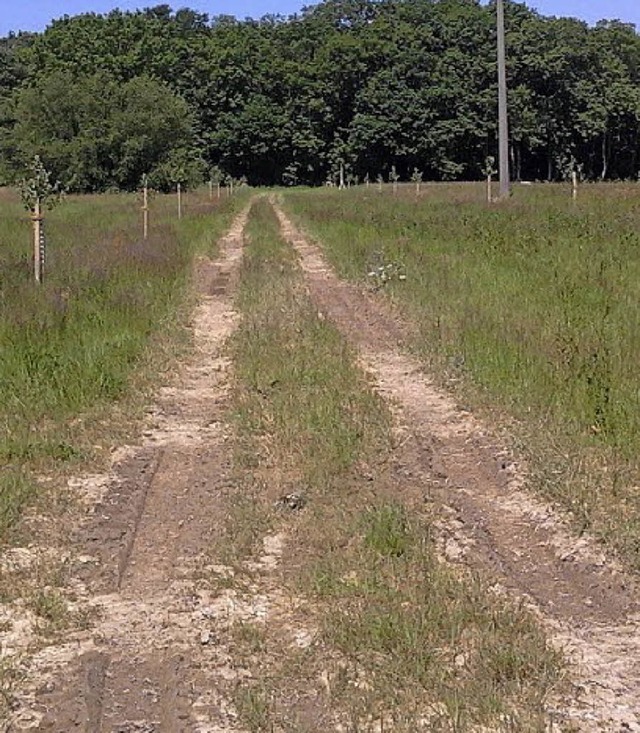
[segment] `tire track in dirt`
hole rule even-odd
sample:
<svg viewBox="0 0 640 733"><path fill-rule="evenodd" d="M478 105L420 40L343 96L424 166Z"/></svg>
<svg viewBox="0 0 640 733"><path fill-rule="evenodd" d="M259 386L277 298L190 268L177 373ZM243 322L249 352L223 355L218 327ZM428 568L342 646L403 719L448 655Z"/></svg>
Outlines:
<svg viewBox="0 0 640 733"><path fill-rule="evenodd" d="M206 555L220 521L224 498L233 489L228 431L222 419L228 404L227 388L231 365L222 350L237 321L231 299L241 255L248 208L236 220L220 244L221 254L215 263L203 257L197 264L196 283L202 297L193 320L195 355L169 386L161 387L142 446L121 449L110 475L87 478L87 493L102 495L73 541L78 552L70 582L83 605L100 613L100 621L88 632L80 633L34 655L27 670L27 681L17 695L9 731L33 730L54 732L119 733L238 732L235 712L225 695L224 684L239 675L224 644L209 643L217 628L224 631L237 613L252 616L251 600L239 603L232 592L219 592L200 580L210 571Z"/></svg>
<svg viewBox="0 0 640 733"><path fill-rule="evenodd" d="M442 552L448 559L477 567L496 579L496 591L510 593L524 599L541 620L554 644L563 650L570 661L574 693L571 700L549 701L549 712L557 722L576 724L582 731L640 731L640 608L636 583L590 539L573 535L566 521L525 490L524 473L478 420L458 407L450 396L435 386L423 372L419 362L401 350L406 331L375 296L337 278L321 252L292 223L277 203L273 201L284 235L297 251L311 296L321 312L333 320L359 354L364 369L372 375L380 393L388 400L395 416L401 444L399 459L408 475L420 478L428 499L436 502L442 516L440 527Z"/></svg>

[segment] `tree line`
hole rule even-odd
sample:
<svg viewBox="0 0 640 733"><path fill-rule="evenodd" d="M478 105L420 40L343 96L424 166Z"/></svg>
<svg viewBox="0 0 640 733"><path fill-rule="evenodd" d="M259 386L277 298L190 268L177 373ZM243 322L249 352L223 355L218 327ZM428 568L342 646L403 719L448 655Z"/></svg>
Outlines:
<svg viewBox="0 0 640 733"><path fill-rule="evenodd" d="M325 0L290 17L268 16L258 20L208 15L162 5L139 11L62 17L40 34L13 34L0 40L0 183L16 179L35 154L70 191L96 191L136 188L145 173L158 189L214 178L245 178L252 184L316 184L337 180L341 168L348 180L387 178L392 171L403 181L420 172L426 180L479 179L497 150L497 98L495 4L483 5L477 0ZM637 178L640 171L640 37L631 24L605 20L593 27L574 19L544 17L520 2L506 2L512 172L515 178L559 180L576 167L587 179Z"/></svg>

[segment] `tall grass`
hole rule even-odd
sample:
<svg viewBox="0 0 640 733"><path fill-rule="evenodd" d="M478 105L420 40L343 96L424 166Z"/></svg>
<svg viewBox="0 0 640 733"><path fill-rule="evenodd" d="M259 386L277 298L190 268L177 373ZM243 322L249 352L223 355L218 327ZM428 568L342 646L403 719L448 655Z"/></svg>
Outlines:
<svg viewBox="0 0 640 733"><path fill-rule="evenodd" d="M150 235L147 241L141 237L140 205L134 196L120 194L96 197L72 197L46 216L48 245L44 285L38 286L32 281L30 223L15 194L5 189L0 196L0 535L19 515L21 502L34 493L23 488L30 468L44 461L67 461L83 454L74 427L77 417L89 410L94 411L126 394L134 369L145 361L153 337L166 329L183 297L195 249L207 245L226 223L238 200L224 200L215 213L202 195L191 194L182 222L177 221L174 197L159 197L152 202Z"/></svg>
<svg viewBox="0 0 640 733"><path fill-rule="evenodd" d="M420 197L407 187L397 195L364 189L297 193L287 197L292 211L321 242L341 275L366 282L370 268L380 262L401 264L407 280L393 279L384 287L418 325L421 337L414 347L441 379L473 388L473 399L495 405L517 418L525 428L527 446L542 459L533 465L543 489L573 510L582 525L592 527L640 566L640 497L637 492L640 421L640 192L636 186L584 186L575 206L566 187L540 186L518 188L510 203L488 207L479 186L425 186Z"/></svg>

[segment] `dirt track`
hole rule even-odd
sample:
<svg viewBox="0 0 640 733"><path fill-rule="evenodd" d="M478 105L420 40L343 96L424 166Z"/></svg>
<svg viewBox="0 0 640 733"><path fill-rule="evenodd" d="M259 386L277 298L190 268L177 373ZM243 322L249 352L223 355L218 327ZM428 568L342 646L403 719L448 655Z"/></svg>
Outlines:
<svg viewBox="0 0 640 733"><path fill-rule="evenodd" d="M525 599L543 621L555 641L575 661L575 701L563 701L557 711L557 720L573 720L585 731L640 731L640 608L637 585L608 560L594 543L574 536L553 510L522 490L524 478L502 448L487 437L487 431L473 416L457 407L451 397L436 388L424 374L418 362L401 351L404 328L375 297L338 279L321 253L276 205L284 236L297 250L312 298L358 350L363 367L372 375L381 394L391 401L403 439L403 461L407 474L421 477L428 499L437 501L442 518L443 551L449 558L482 568L505 590Z"/></svg>
<svg viewBox="0 0 640 733"><path fill-rule="evenodd" d="M102 733L240 732L228 692L243 671L235 664L227 633L233 619L268 613L269 598L257 592L244 596L200 582L205 568L205 551L212 543L225 494L234 490L230 480L230 458L223 416L227 402L227 382L231 367L221 350L235 323L232 301L234 278L241 257L245 211L222 242L218 262L201 261L197 278L202 299L194 318L196 353L172 385L161 389L142 446L123 450L110 475L87 481L106 487L90 518L74 537L79 553L73 580L80 599L103 614L94 628L35 655L8 730ZM500 588L524 598L536 610L552 637L575 661L576 698L570 703L558 703L557 721L573 720L584 731L640 731L640 626L637 588L592 542L574 537L552 510L526 493L519 470L474 417L458 408L448 395L438 391L401 347L405 330L375 296L338 280L322 256L276 205L283 232L298 252L309 290L321 313L334 321L359 353L363 368L373 376L380 392L391 401L401 437L398 459L406 473L441 510L442 551L451 561L472 564L489 573ZM283 544L265 539L265 555L257 562L266 575L277 563Z"/></svg>
<svg viewBox="0 0 640 733"><path fill-rule="evenodd" d="M90 634L81 634L60 647L48 647L32 660L29 684L18 697L18 709L8 730L113 732L234 730L233 715L216 695L220 681L235 674L228 666L224 648L208 642L212 626L224 626L233 612L233 598L205 591L197 579L204 571L204 554L217 528L221 499L228 487L229 456L223 422L229 364L220 352L236 321L229 291L241 256L246 210L222 241L219 261L200 260L197 275L202 300L194 316L195 356L183 369L175 383L160 390L142 446L124 449L110 476L89 478L83 487L90 492L94 483L108 487L89 520L78 532L74 544L82 549L74 580L86 603L100 611L101 619Z"/></svg>

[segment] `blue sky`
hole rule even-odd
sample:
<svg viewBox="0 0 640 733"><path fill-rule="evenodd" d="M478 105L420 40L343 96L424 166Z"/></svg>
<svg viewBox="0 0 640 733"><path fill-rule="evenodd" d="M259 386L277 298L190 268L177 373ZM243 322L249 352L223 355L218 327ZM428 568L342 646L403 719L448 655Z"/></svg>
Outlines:
<svg viewBox="0 0 640 733"><path fill-rule="evenodd" d="M66 14L73 15L84 12L107 12L116 7L127 10L160 4L164 1L176 8L186 6L211 15L228 14L240 17L259 17L268 13L287 15L296 11L306 4L314 4L308 0L172 0L105 0L29 0L21 2L12 0L0 0L0 37L11 31L25 30L42 31L52 19ZM548 15L571 15L593 23L602 18L615 18L634 23L640 28L640 0L528 0L527 4Z"/></svg>

